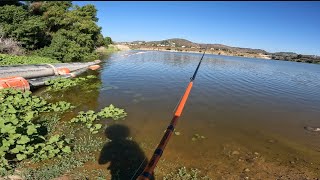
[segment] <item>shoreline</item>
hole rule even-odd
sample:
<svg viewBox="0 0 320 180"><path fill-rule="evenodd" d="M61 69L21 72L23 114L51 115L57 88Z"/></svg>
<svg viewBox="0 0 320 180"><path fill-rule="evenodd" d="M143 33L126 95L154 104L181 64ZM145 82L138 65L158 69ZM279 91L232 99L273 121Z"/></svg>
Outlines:
<svg viewBox="0 0 320 180"><path fill-rule="evenodd" d="M266 60L288 61L295 62L299 62L311 64L320 64L320 61L315 61L311 60L291 58L291 59L287 57L279 58L274 58L274 55L270 54L255 53L241 52L234 52L230 51L218 50L207 49L206 54L220 55L225 56L239 57L250 58L254 58ZM156 47L158 48L152 47L134 46L121 44L117 44L113 46L117 47L120 51L137 50L153 51L172 52L176 52L193 53L203 54L203 51L199 49L188 48L180 49L182 48L177 48L171 49L171 47Z"/></svg>
<svg viewBox="0 0 320 180"><path fill-rule="evenodd" d="M269 55L257 54L247 55L249 54L244 54L236 55L232 53L227 53L224 51L216 51L208 50L207 49L206 54L220 55L229 56L241 57L250 58L258 58L262 59L271 60L271 57ZM143 47L141 48L131 48L131 50L139 50L154 51L171 52L178 52L193 53L197 53L202 54L203 52L204 51L199 51L181 50L169 50L161 48L147 48ZM130 46L126 46L129 47L130 49Z"/></svg>

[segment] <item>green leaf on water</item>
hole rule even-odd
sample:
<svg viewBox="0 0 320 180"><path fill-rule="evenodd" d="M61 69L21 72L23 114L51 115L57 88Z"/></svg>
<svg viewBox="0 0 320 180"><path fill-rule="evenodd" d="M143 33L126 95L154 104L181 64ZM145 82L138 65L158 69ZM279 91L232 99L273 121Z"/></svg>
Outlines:
<svg viewBox="0 0 320 180"><path fill-rule="evenodd" d="M35 125L31 125L27 126L27 134L30 135L38 132L37 131L37 130Z"/></svg>
<svg viewBox="0 0 320 180"><path fill-rule="evenodd" d="M51 144L58 141L60 137L59 135L55 135L50 138L48 143Z"/></svg>
<svg viewBox="0 0 320 180"><path fill-rule="evenodd" d="M4 139L2 141L2 146L5 147L9 147L11 145L10 142Z"/></svg>
<svg viewBox="0 0 320 180"><path fill-rule="evenodd" d="M13 153L23 152L25 150L25 146L23 145L16 145L16 147L10 151Z"/></svg>
<svg viewBox="0 0 320 180"><path fill-rule="evenodd" d="M98 129L96 130L101 129L102 125L103 124L95 124L94 127L95 125L95 129Z"/></svg>
<svg viewBox="0 0 320 180"><path fill-rule="evenodd" d="M16 156L19 161L20 161L26 158L27 156L24 154L17 154L17 156Z"/></svg>
<svg viewBox="0 0 320 180"><path fill-rule="evenodd" d="M70 153L71 152L71 148L68 146L66 146L61 150L66 153Z"/></svg>
<svg viewBox="0 0 320 180"><path fill-rule="evenodd" d="M21 136L19 140L16 142L19 144L25 144L29 142L30 142L30 138L28 136L22 135L24 136Z"/></svg>
<svg viewBox="0 0 320 180"><path fill-rule="evenodd" d="M25 151L26 154L30 154L34 152L34 147L30 146L28 148L27 146L27 151Z"/></svg>
<svg viewBox="0 0 320 180"><path fill-rule="evenodd" d="M32 119L34 116L34 112L27 112L25 117L23 118L28 121Z"/></svg>

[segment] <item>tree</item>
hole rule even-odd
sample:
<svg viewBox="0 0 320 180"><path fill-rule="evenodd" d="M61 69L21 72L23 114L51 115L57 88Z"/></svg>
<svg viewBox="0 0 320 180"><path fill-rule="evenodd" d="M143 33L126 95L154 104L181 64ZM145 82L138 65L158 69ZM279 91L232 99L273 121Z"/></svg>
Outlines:
<svg viewBox="0 0 320 180"><path fill-rule="evenodd" d="M113 42L111 38L112 37L105 37L105 44L108 45L113 44Z"/></svg>
<svg viewBox="0 0 320 180"><path fill-rule="evenodd" d="M64 20L65 16L68 11L68 10L72 5L73 4L69 1L45 1L42 6L43 12L44 10L43 17L47 25L50 32L55 32L59 30L60 28L64 28L66 26L64 22Z"/></svg>
<svg viewBox="0 0 320 180"><path fill-rule="evenodd" d="M28 19L22 22L20 26L19 26L12 32L12 36L20 42L22 43L22 46L29 50L33 50L38 49L50 44L50 38L46 33L46 27L45 22L42 21L41 17L33 16Z"/></svg>
<svg viewBox="0 0 320 180"><path fill-rule="evenodd" d="M40 55L50 57L65 62L91 60L98 57L94 52L95 49L100 46L104 46L112 43L112 38L104 39L101 33L101 28L97 24L97 10L94 5L78 6L77 5L73 6L71 1L30 1L25 4L20 6L12 5L8 5L0 6L0 25L3 30L3 37L7 37L19 42L26 49Z"/></svg>

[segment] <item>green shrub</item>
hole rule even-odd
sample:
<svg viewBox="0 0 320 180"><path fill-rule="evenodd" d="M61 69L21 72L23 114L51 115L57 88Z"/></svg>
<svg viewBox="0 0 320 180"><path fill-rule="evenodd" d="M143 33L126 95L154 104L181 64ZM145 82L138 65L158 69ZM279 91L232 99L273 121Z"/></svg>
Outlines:
<svg viewBox="0 0 320 180"><path fill-rule="evenodd" d="M64 62L87 61L98 59L98 54L93 51L98 47L104 46L112 42L111 38L104 38L101 32L101 28L97 24L97 10L94 5L91 4L82 6L73 5L71 1L63 1L59 2L51 1L43 1L41 2L32 2L25 5L24 7L20 6L9 5L0 6L0 26L3 32L1 37L6 38L12 38L12 40L20 42L23 47L36 55L55 59ZM3 51L11 50L12 48L5 47ZM17 49L17 46L11 46L14 47Z"/></svg>

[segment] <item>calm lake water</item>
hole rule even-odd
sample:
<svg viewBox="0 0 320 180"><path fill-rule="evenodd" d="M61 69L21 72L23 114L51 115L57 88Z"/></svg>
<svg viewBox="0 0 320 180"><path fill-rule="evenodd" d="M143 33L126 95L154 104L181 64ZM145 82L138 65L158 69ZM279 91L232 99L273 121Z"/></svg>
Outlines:
<svg viewBox="0 0 320 180"><path fill-rule="evenodd" d="M157 168L158 174L162 169L180 166L195 167L214 177L229 177L227 171L241 172L243 167L248 167L249 165L235 165L240 159L230 160L229 155L247 155L254 152L265 158L263 162L276 164L268 166L267 170L259 169L263 165L250 166L251 172L268 171L278 171L278 167L301 170L305 169L320 176L320 134L312 133L305 130L303 126L320 127L320 65L282 61L212 55L205 55L187 103L176 129L181 134L172 136L168 145ZM199 61L201 54L147 51L129 51L114 54L105 61L100 73L102 85L97 98L93 100L97 110L112 103L118 107L125 108L128 113L126 120L121 122L129 128L133 140L138 143L149 158L160 140L172 117L174 109L185 89ZM192 141L193 134L198 134L206 138ZM262 175L258 177L269 177Z"/></svg>

